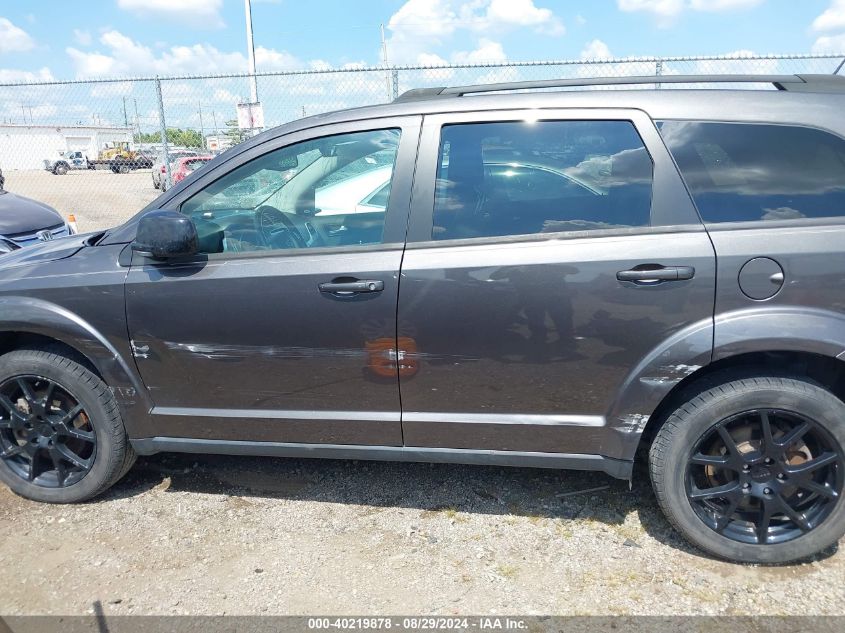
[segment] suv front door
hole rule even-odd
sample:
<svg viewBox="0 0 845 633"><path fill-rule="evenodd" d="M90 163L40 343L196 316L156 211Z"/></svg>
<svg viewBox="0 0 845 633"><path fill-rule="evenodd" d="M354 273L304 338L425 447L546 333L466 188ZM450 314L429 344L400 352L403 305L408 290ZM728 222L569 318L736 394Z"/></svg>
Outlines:
<svg viewBox="0 0 845 633"><path fill-rule="evenodd" d="M714 250L651 119L641 111L592 109L511 111L426 116L422 133L408 242L403 262L398 316L400 357L406 358L400 376L405 444L411 446L614 455L609 427L627 424L630 431L641 430L649 412L629 420L612 420L616 400L637 374L636 368L680 331L690 327L697 332L687 358L710 359L715 270ZM651 378L659 385L674 384L695 367L667 360L661 374Z"/></svg>
<svg viewBox="0 0 845 633"><path fill-rule="evenodd" d="M400 411L397 376L389 355L394 346L398 277L407 223L411 178L420 126L419 118L401 118L325 126L294 134L257 146L221 165L199 172L197 181L167 205L192 217L197 224L202 254L187 263L161 263L135 255L126 283L128 323L137 366L153 400L152 422L156 436L301 443L401 445ZM386 208L356 209L367 194L387 182L391 186ZM330 213L314 207L325 187L334 187ZM361 181L376 172L380 183L362 189Z"/></svg>

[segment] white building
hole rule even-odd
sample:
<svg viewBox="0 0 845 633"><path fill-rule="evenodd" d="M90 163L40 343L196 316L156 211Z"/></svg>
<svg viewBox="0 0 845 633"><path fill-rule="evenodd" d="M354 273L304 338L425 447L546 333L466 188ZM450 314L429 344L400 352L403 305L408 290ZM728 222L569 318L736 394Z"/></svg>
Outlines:
<svg viewBox="0 0 845 633"><path fill-rule="evenodd" d="M0 166L3 170L28 169L42 169L44 159L52 157L63 151L83 151L91 160L95 160L106 143L133 141L133 132L131 128L108 126L74 126L0 124Z"/></svg>

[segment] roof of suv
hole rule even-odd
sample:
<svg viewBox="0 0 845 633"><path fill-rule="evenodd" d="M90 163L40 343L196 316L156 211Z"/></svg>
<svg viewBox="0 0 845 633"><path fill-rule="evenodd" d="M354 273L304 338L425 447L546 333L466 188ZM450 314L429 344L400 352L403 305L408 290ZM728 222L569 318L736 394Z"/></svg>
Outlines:
<svg viewBox="0 0 845 633"><path fill-rule="evenodd" d="M536 89L654 84L690 84L737 83L770 84L778 90L792 92L837 93L845 93L845 77L837 75L752 75L686 75L634 76L559 79L483 84L457 87L441 87L410 90L399 96L394 102L400 102L432 98L440 96L462 96L470 94Z"/></svg>
<svg viewBox="0 0 845 633"><path fill-rule="evenodd" d="M845 121L841 115L845 90L845 75L668 75L661 76L568 79L415 90L407 92L391 103L353 108L314 115L267 130L233 149L244 150L271 138L322 125L396 116L422 115L502 109L609 108L641 109L654 118L790 123L831 129L845 136ZM630 85L655 85L710 84L711 88L626 90ZM571 90L593 86L609 88L600 90ZM767 83L777 89L758 89ZM739 84L746 87L723 88L730 84Z"/></svg>

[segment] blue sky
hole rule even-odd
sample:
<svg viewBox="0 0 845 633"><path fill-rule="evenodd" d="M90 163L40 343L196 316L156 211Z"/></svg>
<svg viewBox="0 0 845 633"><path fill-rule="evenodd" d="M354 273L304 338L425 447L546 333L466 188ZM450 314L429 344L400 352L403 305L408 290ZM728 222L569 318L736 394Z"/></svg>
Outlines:
<svg viewBox="0 0 845 633"><path fill-rule="evenodd" d="M253 20L259 70L281 70L379 64L381 55L379 25L385 23L390 61L406 64L621 56L726 54L741 51L760 53L845 52L845 0L408 0L307 0L253 0ZM0 0L0 81L230 72L246 70L243 0L135 0L41 1Z"/></svg>

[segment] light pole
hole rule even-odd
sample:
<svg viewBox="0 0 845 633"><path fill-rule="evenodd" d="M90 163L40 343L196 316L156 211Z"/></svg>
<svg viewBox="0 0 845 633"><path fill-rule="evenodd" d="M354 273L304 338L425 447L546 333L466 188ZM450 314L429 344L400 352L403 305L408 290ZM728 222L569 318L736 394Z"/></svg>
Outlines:
<svg viewBox="0 0 845 633"><path fill-rule="evenodd" d="M200 101L198 105L199 107L199 120L201 131L200 129L201 137L201 147L206 148L206 142L205 138L203 121L202 114L202 104Z"/></svg>
<svg viewBox="0 0 845 633"><path fill-rule="evenodd" d="M246 31L247 39L248 62L249 66L251 98L251 103L255 103L258 101L255 58L253 38L253 34L251 12L251 0L245 0Z"/></svg>

